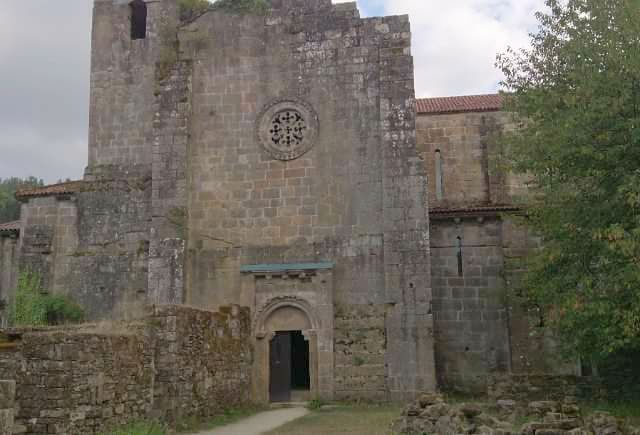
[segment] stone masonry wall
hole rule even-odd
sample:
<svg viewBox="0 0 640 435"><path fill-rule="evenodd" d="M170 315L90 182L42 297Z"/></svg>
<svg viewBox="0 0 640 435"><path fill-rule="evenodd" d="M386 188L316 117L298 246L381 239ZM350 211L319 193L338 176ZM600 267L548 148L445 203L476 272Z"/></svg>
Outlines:
<svg viewBox="0 0 640 435"><path fill-rule="evenodd" d="M339 400L353 400L357 399L374 400L384 400L386 396L385 365L386 343L387 339L385 327L386 307L378 305L339 306L336 311L335 328L335 397Z"/></svg>
<svg viewBox="0 0 640 435"><path fill-rule="evenodd" d="M135 318L146 301L149 237L151 183L149 175L121 171L116 168L104 168L94 174L95 181L86 182L78 192L68 195L29 198L21 207L22 229L19 265L41 274L44 288L53 293L68 294L83 306L89 319Z"/></svg>
<svg viewBox="0 0 640 435"><path fill-rule="evenodd" d="M14 427L14 414L16 386L15 381L0 381L0 434L5 435L12 435Z"/></svg>
<svg viewBox="0 0 640 435"><path fill-rule="evenodd" d="M513 127L508 112L492 112L422 115L418 116L416 125L418 149L424 159L429 180L429 195L432 208L460 207L493 204L511 204L515 198L527 192L522 177L502 173L496 169L494 160L498 151L495 141L497 133ZM442 199L438 199L436 192L436 151L440 151L442 159Z"/></svg>
<svg viewBox="0 0 640 435"><path fill-rule="evenodd" d="M16 423L29 434L66 433L96 433L112 425L145 417L149 411L151 404L148 400L152 392L153 370L153 355L150 347L143 337L114 333L87 333L76 331L29 332L22 336L18 351L5 350L1 352L12 352L18 362L13 373L2 370L0 378L16 380Z"/></svg>
<svg viewBox="0 0 640 435"><path fill-rule="evenodd" d="M184 256L187 227L187 148L189 137L189 124L191 112L191 80L192 66L189 61L177 63L163 72L164 78L158 71L156 75L158 87L155 105L152 176L152 225L149 255L149 303L184 303Z"/></svg>
<svg viewBox="0 0 640 435"><path fill-rule="evenodd" d="M16 284L18 276L18 235L2 234L0 232L0 299L8 303L13 296L11 293Z"/></svg>
<svg viewBox="0 0 640 435"><path fill-rule="evenodd" d="M144 167L150 170L152 159L154 100L156 65L161 55L161 47L172 38L172 30L177 20L177 4L176 0L147 1L147 20L146 39L131 39L131 9L128 1L114 0L94 0L92 35L90 116L89 127L89 170L105 165L128 168L135 167Z"/></svg>
<svg viewBox="0 0 640 435"><path fill-rule="evenodd" d="M181 417L214 415L230 407L249 404L251 347L249 343L249 316L247 310L234 307L218 312L207 312L184 307L157 306L146 319L135 323L106 323L74 327L7 331L10 341L0 342L0 379L16 381L16 430L29 434L100 433L114 425L147 418L157 418L168 423L174 423Z"/></svg>
<svg viewBox="0 0 640 435"><path fill-rule="evenodd" d="M434 296L433 305L436 339L436 363L440 385L446 388L472 392L483 392L486 387L486 376L493 371L506 371L511 368L505 291L503 282L502 221L494 218L481 221L471 218L456 222L452 220L432 221L432 267ZM462 274L458 269L458 236L462 244Z"/></svg>
<svg viewBox="0 0 640 435"><path fill-rule="evenodd" d="M241 407L250 403L252 350L250 344L250 314L248 309L235 306L222 308L220 312L213 313L179 306L168 306L157 308L152 319L153 326L158 328L155 334L155 364L156 378L154 386L154 412L164 420L170 423L174 423L182 418L194 416L202 418L213 416L226 409Z"/></svg>
<svg viewBox="0 0 640 435"><path fill-rule="evenodd" d="M354 3L334 5L328 0L274 0L268 16L226 14L221 11L209 11L179 31L181 60L192 60L193 68L188 175L189 185L186 268L187 303L211 307L231 302L254 307L254 289L242 286L240 270L241 264L319 262L334 262L335 300L346 305L361 304L393 305L385 326L388 343L385 365L388 392L398 399L434 387L432 339L428 334L432 322L428 310L431 294L425 169L415 150L415 110L409 21L407 16L361 19ZM318 134L312 148L299 158L286 161L275 159L260 145L256 124L263 109L275 101L293 100L312 108L318 119Z"/></svg>

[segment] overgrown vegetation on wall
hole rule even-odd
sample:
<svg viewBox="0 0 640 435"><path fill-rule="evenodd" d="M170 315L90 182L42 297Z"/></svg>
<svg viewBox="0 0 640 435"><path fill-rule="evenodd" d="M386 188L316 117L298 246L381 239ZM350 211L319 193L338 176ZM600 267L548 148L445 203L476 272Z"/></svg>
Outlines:
<svg viewBox="0 0 640 435"><path fill-rule="evenodd" d="M269 6L266 0L218 0L212 5L212 9L225 10L234 13L244 13L263 14L267 12L269 8Z"/></svg>
<svg viewBox="0 0 640 435"><path fill-rule="evenodd" d="M189 20L203 13L211 7L211 3L207 0L178 0L178 8L181 20Z"/></svg>
<svg viewBox="0 0 640 435"><path fill-rule="evenodd" d="M209 9L216 10L222 10L233 13L265 14L269 8L267 0L219 0L215 1L203 0L178 0L180 19L184 21L190 20L200 15Z"/></svg>
<svg viewBox="0 0 640 435"><path fill-rule="evenodd" d="M65 295L50 295L43 292L41 278L36 272L24 271L20 273L14 300L9 307L9 323L13 326L44 326L79 323L84 320L84 309Z"/></svg>

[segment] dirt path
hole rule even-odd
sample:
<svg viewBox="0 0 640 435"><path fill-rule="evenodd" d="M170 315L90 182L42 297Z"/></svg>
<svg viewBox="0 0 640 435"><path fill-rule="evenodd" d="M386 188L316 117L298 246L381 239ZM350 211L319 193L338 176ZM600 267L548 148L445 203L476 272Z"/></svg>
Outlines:
<svg viewBox="0 0 640 435"><path fill-rule="evenodd" d="M304 407L296 407L294 408L286 408L262 412L238 422L223 427L208 431L198 433L198 435L259 435L279 427L298 418L305 416L310 412Z"/></svg>

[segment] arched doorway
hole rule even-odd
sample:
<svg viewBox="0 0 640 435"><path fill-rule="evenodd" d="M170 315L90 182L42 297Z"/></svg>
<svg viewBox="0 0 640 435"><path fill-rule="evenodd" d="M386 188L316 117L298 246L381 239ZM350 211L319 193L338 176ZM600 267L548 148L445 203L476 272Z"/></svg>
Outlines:
<svg viewBox="0 0 640 435"><path fill-rule="evenodd" d="M309 400L317 395L317 350L316 325L309 307L303 301L287 300L271 304L262 312L257 321L256 366L255 378L258 396L269 402L296 402Z"/></svg>
<svg viewBox="0 0 640 435"><path fill-rule="evenodd" d="M300 330L295 331L277 331L270 343L270 351L269 364L270 368L269 389L270 402L296 402L308 400L310 392L309 344Z"/></svg>

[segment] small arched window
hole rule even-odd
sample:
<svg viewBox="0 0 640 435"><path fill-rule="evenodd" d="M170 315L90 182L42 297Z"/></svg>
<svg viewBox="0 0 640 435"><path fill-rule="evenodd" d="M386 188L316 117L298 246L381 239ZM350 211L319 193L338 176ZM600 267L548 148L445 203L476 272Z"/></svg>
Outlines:
<svg viewBox="0 0 640 435"><path fill-rule="evenodd" d="M130 3L131 13L131 40L146 39L147 15L147 7L146 3L142 0L134 0Z"/></svg>
<svg viewBox="0 0 640 435"><path fill-rule="evenodd" d="M439 201L443 199L443 176L442 159L441 152L439 149L435 151L435 167L436 199Z"/></svg>

